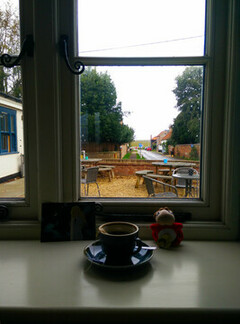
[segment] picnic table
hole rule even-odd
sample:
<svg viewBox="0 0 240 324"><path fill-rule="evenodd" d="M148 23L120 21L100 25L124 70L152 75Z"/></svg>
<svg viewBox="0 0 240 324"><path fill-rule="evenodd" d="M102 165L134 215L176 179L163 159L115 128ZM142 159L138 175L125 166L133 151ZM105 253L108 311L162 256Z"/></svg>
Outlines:
<svg viewBox="0 0 240 324"><path fill-rule="evenodd" d="M87 164L95 165L99 162L103 160L99 158L89 158L87 159L81 159L80 161L82 162L80 163Z"/></svg>
<svg viewBox="0 0 240 324"><path fill-rule="evenodd" d="M136 171L135 174L137 176L137 180L135 186L135 188L138 188L141 180L143 176L143 175L147 175L153 173L153 170L138 170L140 171Z"/></svg>
<svg viewBox="0 0 240 324"><path fill-rule="evenodd" d="M111 169L115 167L98 166L98 173L107 173L109 180L109 181L113 180L111 179L115 177L114 176L113 169ZM83 175L84 175L84 178L87 172L88 168L84 167L81 170Z"/></svg>
<svg viewBox="0 0 240 324"><path fill-rule="evenodd" d="M169 161L167 163L161 162L152 162L152 164L156 166L156 174L160 173L159 172L159 168L165 167L169 169L170 169L169 174L170 175L172 174L172 170L173 168L184 167L192 167L196 166L196 163L181 162Z"/></svg>
<svg viewBox="0 0 240 324"><path fill-rule="evenodd" d="M99 167L98 172L101 173L107 173L108 175L109 181L111 181L114 176L113 171L111 167Z"/></svg>
<svg viewBox="0 0 240 324"><path fill-rule="evenodd" d="M101 173L107 172L108 173L109 181L114 178L114 170L112 170L116 167L115 166L107 165L97 165L99 166L99 170L97 170Z"/></svg>
<svg viewBox="0 0 240 324"><path fill-rule="evenodd" d="M172 176L165 175L159 174L148 174L149 177L152 178L162 181L161 180L164 182L171 184L172 180ZM157 186L157 183L156 184Z"/></svg>

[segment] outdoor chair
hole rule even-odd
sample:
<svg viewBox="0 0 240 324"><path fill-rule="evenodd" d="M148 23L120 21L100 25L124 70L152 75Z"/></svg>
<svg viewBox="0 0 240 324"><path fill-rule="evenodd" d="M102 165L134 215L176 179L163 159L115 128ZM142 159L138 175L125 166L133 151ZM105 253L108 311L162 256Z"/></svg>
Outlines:
<svg viewBox="0 0 240 324"><path fill-rule="evenodd" d="M85 195L88 196L89 190L89 184L94 183L96 184L98 190L99 198L100 196L100 191L99 186L97 182L98 172L99 167L90 167L84 172L85 174L85 176L82 180L81 178L81 183L85 185L84 186Z"/></svg>
<svg viewBox="0 0 240 324"><path fill-rule="evenodd" d="M191 175L191 176L199 174L197 170L191 167L180 167L173 170L172 175L173 176L176 174L182 175L183 177L182 179L179 178L175 179L175 184L176 188L179 188L186 189L187 181L184 177L184 175ZM191 186L190 191L193 191L194 193L194 197L197 194L199 186L199 180L193 180L196 182L194 183L191 182ZM174 177L173 178L174 180ZM191 195L191 192L190 193Z"/></svg>
<svg viewBox="0 0 240 324"><path fill-rule="evenodd" d="M175 186L167 184L158 180L145 176L143 176L146 187L148 194L149 197L169 198L177 198L178 196L177 188ZM160 190L163 192L155 193L154 183L158 184L160 186Z"/></svg>

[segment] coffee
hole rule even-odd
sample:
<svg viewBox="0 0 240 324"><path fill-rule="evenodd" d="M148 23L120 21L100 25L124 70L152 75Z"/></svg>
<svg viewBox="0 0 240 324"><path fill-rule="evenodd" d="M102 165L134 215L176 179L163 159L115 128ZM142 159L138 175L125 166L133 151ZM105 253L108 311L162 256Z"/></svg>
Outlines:
<svg viewBox="0 0 240 324"><path fill-rule="evenodd" d="M125 222L110 222L104 224L99 227L99 237L102 244L103 251L106 253L107 257L113 260L116 259L120 260L120 261L129 259L136 250L137 252L140 248L136 249L136 244L139 247L138 233L139 229L137 225L131 223Z"/></svg>
<svg viewBox="0 0 240 324"><path fill-rule="evenodd" d="M108 234L113 235L123 235L130 234L127 232L121 231L123 232L119 231L109 231Z"/></svg>

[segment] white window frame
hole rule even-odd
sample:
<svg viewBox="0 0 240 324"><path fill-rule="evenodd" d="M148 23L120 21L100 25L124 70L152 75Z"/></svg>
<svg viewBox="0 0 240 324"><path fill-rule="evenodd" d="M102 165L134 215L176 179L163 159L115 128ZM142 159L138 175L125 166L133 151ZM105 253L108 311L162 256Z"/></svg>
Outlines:
<svg viewBox="0 0 240 324"><path fill-rule="evenodd" d="M22 64L23 74L23 95L26 180L26 201L0 201L9 207L11 221L0 225L0 237L5 238L38 238L40 231L41 203L47 202L77 201L80 195L79 188L79 158L80 154L79 119L79 88L78 79L67 69L63 60L59 55L58 46L59 36L66 33L69 37L69 53L76 53L74 46L76 39L76 19L77 5L75 1L62 0L42 1L37 0L33 1L21 0L21 24L22 40L26 34L33 34L35 45L33 58L25 57ZM235 0L210 0L207 13L207 25L210 31L207 35L206 42L207 53L205 57L185 58L112 58L104 58L98 59L81 57L81 61L87 65L142 65L202 64L206 65L206 88L204 101L207 106L204 116L205 133L202 142L205 152L202 162L202 179L201 192L203 200L186 202L134 200L103 199L102 203L106 212L134 214L151 214L161 206L168 206L176 211L192 213L192 221L184 224L185 239L236 239L238 235L239 210L238 201L239 152L237 140L239 136L239 128L236 121L239 116L237 105L239 97L238 91L239 85L239 40L237 36L239 32L239 2ZM148 237L148 224L141 223L142 235ZM221 51L225 48L226 52Z"/></svg>

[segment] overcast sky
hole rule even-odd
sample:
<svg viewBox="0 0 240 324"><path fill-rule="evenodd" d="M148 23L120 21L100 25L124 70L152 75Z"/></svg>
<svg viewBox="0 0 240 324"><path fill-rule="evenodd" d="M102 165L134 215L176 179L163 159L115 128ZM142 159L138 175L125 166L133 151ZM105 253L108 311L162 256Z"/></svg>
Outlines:
<svg viewBox="0 0 240 324"><path fill-rule="evenodd" d="M196 56L203 55L203 47L205 0L200 0L79 0L79 56L109 56L138 57L145 56L149 57L166 56ZM168 128L178 114L175 97L172 91L176 86L175 77L183 72L184 67L100 67L99 71L108 71L116 87L118 98L122 103L123 111L130 111L131 115L124 119L125 123L134 128L136 139L149 139L151 135L155 136L163 130Z"/></svg>

